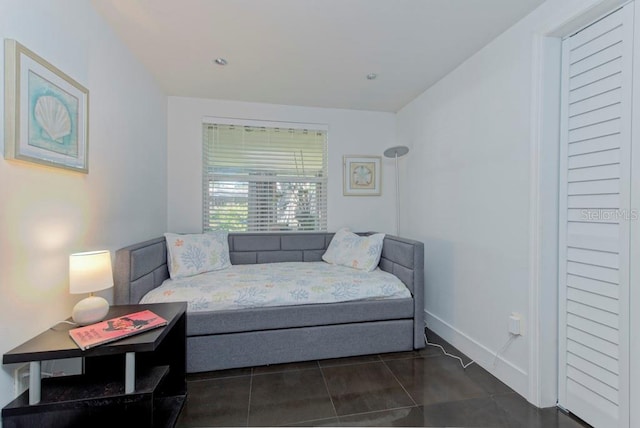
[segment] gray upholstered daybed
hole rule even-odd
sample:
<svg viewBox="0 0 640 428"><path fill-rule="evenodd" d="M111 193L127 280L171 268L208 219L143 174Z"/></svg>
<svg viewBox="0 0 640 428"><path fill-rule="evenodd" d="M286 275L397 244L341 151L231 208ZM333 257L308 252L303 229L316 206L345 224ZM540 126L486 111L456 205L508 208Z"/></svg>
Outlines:
<svg viewBox="0 0 640 428"><path fill-rule="evenodd" d="M187 371L191 373L232 368L410 350L424 347L424 247L421 242L392 236L385 236L379 268L397 276L411 292L412 298L259 308L187 313ZM303 261L320 261L332 238L333 233L285 233L239 234L230 233L228 239L231 264L246 264ZM117 250L114 270L115 304L136 304L150 290L161 285L168 276L166 242L164 236Z"/></svg>

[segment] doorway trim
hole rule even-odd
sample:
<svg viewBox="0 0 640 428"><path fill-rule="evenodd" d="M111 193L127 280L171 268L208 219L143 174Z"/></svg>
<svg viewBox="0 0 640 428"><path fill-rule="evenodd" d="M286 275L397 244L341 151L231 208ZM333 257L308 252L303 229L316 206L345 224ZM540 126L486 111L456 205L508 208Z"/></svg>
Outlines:
<svg viewBox="0 0 640 428"><path fill-rule="evenodd" d="M540 408L556 406L558 395L558 196L561 60L561 40L604 15L632 0L592 0L578 5L567 4L549 21L535 30L533 35L531 89L530 168L529 261L529 376L528 401Z"/></svg>

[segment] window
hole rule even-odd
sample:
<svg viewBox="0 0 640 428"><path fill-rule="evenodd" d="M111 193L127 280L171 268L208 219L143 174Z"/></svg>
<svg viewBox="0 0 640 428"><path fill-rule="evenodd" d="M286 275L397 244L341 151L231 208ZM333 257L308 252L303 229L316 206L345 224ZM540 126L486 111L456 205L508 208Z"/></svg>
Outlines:
<svg viewBox="0 0 640 428"><path fill-rule="evenodd" d="M204 125L203 152L203 230L219 229L231 231L324 231L327 227L327 145L326 130L279 127L247 126L235 124L205 124Z"/></svg>

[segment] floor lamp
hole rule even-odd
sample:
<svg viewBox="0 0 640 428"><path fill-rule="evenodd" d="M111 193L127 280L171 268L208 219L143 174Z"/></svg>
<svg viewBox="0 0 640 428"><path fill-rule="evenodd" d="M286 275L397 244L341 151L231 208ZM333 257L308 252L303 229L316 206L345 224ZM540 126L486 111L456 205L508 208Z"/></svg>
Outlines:
<svg viewBox="0 0 640 428"><path fill-rule="evenodd" d="M384 156L388 158L395 158L395 173L396 195L396 235L399 235L400 231L400 214L399 191L399 177L398 162L398 158L404 156L409 152L409 148L406 146L394 146L384 151Z"/></svg>

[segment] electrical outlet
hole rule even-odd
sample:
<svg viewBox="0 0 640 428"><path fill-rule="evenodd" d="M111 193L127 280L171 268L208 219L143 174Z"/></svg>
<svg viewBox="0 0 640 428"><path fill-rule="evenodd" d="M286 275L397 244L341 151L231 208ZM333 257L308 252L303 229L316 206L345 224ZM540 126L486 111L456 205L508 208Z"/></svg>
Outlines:
<svg viewBox="0 0 640 428"><path fill-rule="evenodd" d="M520 314L514 312L510 315L509 319L508 328L509 333L518 336L522 334L521 318Z"/></svg>
<svg viewBox="0 0 640 428"><path fill-rule="evenodd" d="M82 358L68 358L70 359L51 360L43 361L41 364L41 378L57 377L61 376L82 374ZM14 392L16 398L30 387L30 364L24 364L14 370Z"/></svg>
<svg viewBox="0 0 640 428"><path fill-rule="evenodd" d="M29 377L30 371L29 364L24 364L14 370L14 393L15 397L17 397L29 388Z"/></svg>

